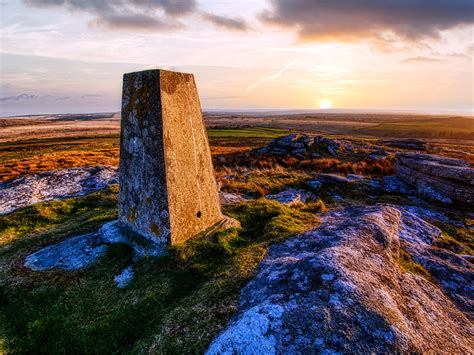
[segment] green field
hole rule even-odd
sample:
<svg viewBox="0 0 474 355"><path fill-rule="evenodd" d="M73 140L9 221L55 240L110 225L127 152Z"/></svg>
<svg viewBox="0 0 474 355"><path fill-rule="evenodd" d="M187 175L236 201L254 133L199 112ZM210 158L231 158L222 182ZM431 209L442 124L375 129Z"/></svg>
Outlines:
<svg viewBox="0 0 474 355"><path fill-rule="evenodd" d="M242 138L265 138L270 139L291 133L289 130L274 128L252 127L250 128L220 129L212 128L208 129L208 136L211 141L215 139Z"/></svg>

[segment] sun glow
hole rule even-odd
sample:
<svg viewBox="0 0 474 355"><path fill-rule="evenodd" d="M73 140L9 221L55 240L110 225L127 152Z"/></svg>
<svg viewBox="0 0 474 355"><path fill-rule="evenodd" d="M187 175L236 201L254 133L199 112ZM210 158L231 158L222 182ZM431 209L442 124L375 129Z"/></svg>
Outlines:
<svg viewBox="0 0 474 355"><path fill-rule="evenodd" d="M326 100L323 100L319 102L319 105L320 109L331 109L332 107L332 103L330 101Z"/></svg>

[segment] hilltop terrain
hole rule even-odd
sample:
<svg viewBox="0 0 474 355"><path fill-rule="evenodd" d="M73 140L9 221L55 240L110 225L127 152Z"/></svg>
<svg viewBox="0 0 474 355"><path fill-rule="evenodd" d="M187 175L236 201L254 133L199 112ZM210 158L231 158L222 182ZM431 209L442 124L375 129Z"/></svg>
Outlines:
<svg viewBox="0 0 474 355"><path fill-rule="evenodd" d="M166 257L136 257L134 246L99 239L97 230L117 217L117 168L119 156L119 118L113 114L27 117L0 120L0 335L6 352L83 353L125 352L150 353L222 353L249 350L271 352L321 351L348 352L444 351L469 353L474 347L472 330L474 266L474 223L472 167L474 160L474 129L471 118L354 114L293 115L289 116L209 113L206 118L213 162L224 212L241 222L241 227L208 232L172 248ZM41 255L52 250L60 256L57 268L41 265ZM77 253L83 243L88 251L86 259ZM70 267L69 259L80 263L81 268Z"/></svg>

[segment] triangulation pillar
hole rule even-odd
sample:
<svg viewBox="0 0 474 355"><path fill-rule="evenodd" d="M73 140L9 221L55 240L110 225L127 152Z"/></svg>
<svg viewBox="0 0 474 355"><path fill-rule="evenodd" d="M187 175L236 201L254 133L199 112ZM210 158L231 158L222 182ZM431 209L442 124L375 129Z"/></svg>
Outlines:
<svg viewBox="0 0 474 355"><path fill-rule="evenodd" d="M218 194L207 135L203 121L199 98L193 75L163 70L150 70L124 74L121 124L120 169L119 224L155 242L166 245L182 242L210 227L222 218Z"/></svg>

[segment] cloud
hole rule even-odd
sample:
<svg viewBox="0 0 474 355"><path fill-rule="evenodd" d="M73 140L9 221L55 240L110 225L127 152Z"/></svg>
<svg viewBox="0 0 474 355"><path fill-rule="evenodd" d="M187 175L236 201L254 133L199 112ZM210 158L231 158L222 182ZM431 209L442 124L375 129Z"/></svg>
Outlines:
<svg viewBox="0 0 474 355"><path fill-rule="evenodd" d="M165 31L177 29L183 26L174 19L194 13L196 6L196 0L23 0L25 4L33 7L46 8L63 8L72 12L84 12L90 14L94 17L92 24L114 29L126 29L140 31Z"/></svg>
<svg viewBox="0 0 474 355"><path fill-rule="evenodd" d="M38 95L26 94L19 94L21 95L0 97L0 102L18 101L22 101L31 100L39 98L39 96Z"/></svg>
<svg viewBox="0 0 474 355"><path fill-rule="evenodd" d="M300 57L290 62L285 65L279 70L278 71L267 76L262 78L256 82L248 86L245 91L245 95L249 94L256 88L267 81L272 80L278 79L289 69L295 65L300 61Z"/></svg>
<svg viewBox="0 0 474 355"><path fill-rule="evenodd" d="M173 21L167 22L158 17L151 16L143 14L132 14L128 15L122 14L108 14L96 19L93 23L96 25L106 27L110 29L123 30L157 31L163 31L174 30L183 26L178 22Z"/></svg>
<svg viewBox="0 0 474 355"><path fill-rule="evenodd" d="M474 23L474 1L469 0L329 0L271 0L272 8L263 12L260 17L266 23L295 30L301 40L316 41L332 40L345 41L357 41L365 39L371 39L384 41L388 38L413 42L431 38L438 38L440 31Z"/></svg>
<svg viewBox="0 0 474 355"><path fill-rule="evenodd" d="M423 63L430 62L442 62L443 60L436 58L430 57L418 56L416 57L412 57L404 59L404 60L401 61L405 63L420 62L425 62Z"/></svg>
<svg viewBox="0 0 474 355"><path fill-rule="evenodd" d="M241 18L233 18L204 12L200 14L202 18L218 27L233 31L240 31L244 32L249 30L249 27L245 20Z"/></svg>
<svg viewBox="0 0 474 355"><path fill-rule="evenodd" d="M132 2L144 8L153 9L157 7L163 9L166 15L172 16L176 17L186 15L192 13L196 8L196 0L133 0Z"/></svg>

